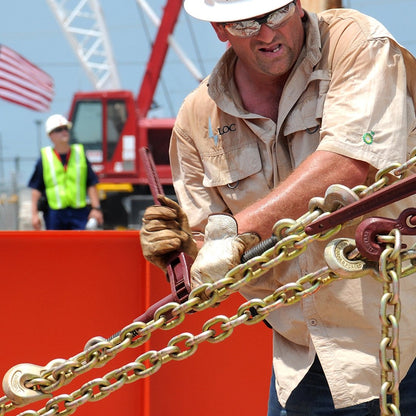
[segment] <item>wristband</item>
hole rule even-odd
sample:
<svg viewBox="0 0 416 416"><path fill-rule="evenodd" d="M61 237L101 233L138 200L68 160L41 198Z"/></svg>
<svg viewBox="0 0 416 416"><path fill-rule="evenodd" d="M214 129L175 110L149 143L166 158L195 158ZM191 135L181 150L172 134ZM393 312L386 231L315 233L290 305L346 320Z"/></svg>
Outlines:
<svg viewBox="0 0 416 416"><path fill-rule="evenodd" d="M100 207L91 207L91 210L95 210L102 211L102 208Z"/></svg>

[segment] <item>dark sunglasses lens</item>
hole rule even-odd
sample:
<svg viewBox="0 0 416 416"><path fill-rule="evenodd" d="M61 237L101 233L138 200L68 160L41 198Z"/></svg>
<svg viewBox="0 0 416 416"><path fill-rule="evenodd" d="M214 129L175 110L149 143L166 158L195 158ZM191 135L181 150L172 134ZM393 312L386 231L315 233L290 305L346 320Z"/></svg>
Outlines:
<svg viewBox="0 0 416 416"><path fill-rule="evenodd" d="M287 21L294 13L296 8L295 7L295 3L293 2L283 8L278 10L271 14L268 18L267 25L272 28L275 28L281 25Z"/></svg>
<svg viewBox="0 0 416 416"><path fill-rule="evenodd" d="M250 37L254 36L258 34L261 28L261 24L265 24L274 29L286 22L289 18L293 15L296 8L295 6L296 2L294 1L283 7L271 12L263 18L258 19L242 20L244 21L225 23L225 27L231 35L239 37Z"/></svg>
<svg viewBox="0 0 416 416"><path fill-rule="evenodd" d="M68 129L68 127L66 126L61 126L63 127L59 127L53 130L53 132L58 132L67 131Z"/></svg>
<svg viewBox="0 0 416 416"><path fill-rule="evenodd" d="M248 21L243 21L226 25L226 27L230 34L234 36L243 37L250 37L258 33L261 27L259 23L254 20L246 20Z"/></svg>

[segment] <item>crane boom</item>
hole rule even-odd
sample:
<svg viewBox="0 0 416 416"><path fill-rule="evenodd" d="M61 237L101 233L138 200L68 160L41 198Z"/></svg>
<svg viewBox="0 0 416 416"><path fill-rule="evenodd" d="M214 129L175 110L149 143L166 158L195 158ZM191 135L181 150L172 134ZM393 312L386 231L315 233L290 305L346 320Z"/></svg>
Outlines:
<svg viewBox="0 0 416 416"><path fill-rule="evenodd" d="M175 40L171 33L168 37L168 42L170 46L182 62L192 75L198 82L202 81L204 77L182 50ZM154 25L158 28L160 27L161 21L152 9L146 0L136 0L137 3L148 16Z"/></svg>
<svg viewBox="0 0 416 416"><path fill-rule="evenodd" d="M97 0L46 0L55 16L56 19L72 47L87 75L96 90L120 89L120 82L110 43L101 9Z"/></svg>
<svg viewBox="0 0 416 416"><path fill-rule="evenodd" d="M165 5L162 19L160 23L158 31L145 72L141 87L137 99L139 116L145 118L147 115L150 108L157 85L169 46L169 38L175 26L182 6L182 0L167 0Z"/></svg>

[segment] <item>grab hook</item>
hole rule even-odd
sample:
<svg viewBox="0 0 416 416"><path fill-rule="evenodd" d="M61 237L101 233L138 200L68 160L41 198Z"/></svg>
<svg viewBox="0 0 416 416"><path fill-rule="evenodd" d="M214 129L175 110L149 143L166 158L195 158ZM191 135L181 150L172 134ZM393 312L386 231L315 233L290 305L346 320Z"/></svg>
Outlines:
<svg viewBox="0 0 416 416"><path fill-rule="evenodd" d="M18 364L7 371L3 379L3 390L7 397L14 403L21 406L47 398L52 397L51 394L44 393L41 391L26 387L27 382L36 378L40 378L42 373L45 369L45 367L27 363Z"/></svg>
<svg viewBox="0 0 416 416"><path fill-rule="evenodd" d="M397 229L404 235L416 235L416 208L408 208L401 213L397 219L392 219L381 217L375 217L367 218L358 225L355 234L356 245L361 255L370 260L374 261L378 261L385 247L385 244L380 243L377 238L378 235L385 235L390 233L393 229Z"/></svg>

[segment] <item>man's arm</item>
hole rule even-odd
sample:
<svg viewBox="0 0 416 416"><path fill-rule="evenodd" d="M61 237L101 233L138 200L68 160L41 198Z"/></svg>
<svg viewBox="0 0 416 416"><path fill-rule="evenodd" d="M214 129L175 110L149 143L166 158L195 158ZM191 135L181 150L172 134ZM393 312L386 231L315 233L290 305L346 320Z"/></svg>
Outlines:
<svg viewBox="0 0 416 416"><path fill-rule="evenodd" d="M255 232L265 239L271 236L273 224L283 218L297 219L308 210L308 204L311 198L324 195L327 188L333 184L342 184L351 188L364 183L368 175L369 167L368 163L326 151L316 151L311 155L284 181L266 197L235 215L238 225L238 233Z"/></svg>
<svg viewBox="0 0 416 416"><path fill-rule="evenodd" d="M242 254L254 245L257 234L263 239L271 237L273 225L279 220L285 218L297 219L307 211L310 199L316 196L323 196L327 188L333 184L341 184L351 187L364 183L368 175L369 165L365 162L355 160L335 153L324 151L316 151L311 155L284 181L267 196L253 204L239 213L233 218L227 215L218 214L210 216L205 231L205 241L191 268L192 282L193 288L205 282L212 282L224 277L227 272L240 263Z"/></svg>
<svg viewBox="0 0 416 416"><path fill-rule="evenodd" d="M32 225L35 230L40 230L41 228L41 220L39 215L38 206L38 202L41 196L41 192L39 190L35 189L32 188L31 197L31 209Z"/></svg>
<svg viewBox="0 0 416 416"><path fill-rule="evenodd" d="M87 187L87 192L91 205L92 208L89 215L89 218L95 218L100 225L102 225L104 221L103 218L103 214L100 207L100 201L98 193L98 191L95 185Z"/></svg>

